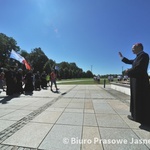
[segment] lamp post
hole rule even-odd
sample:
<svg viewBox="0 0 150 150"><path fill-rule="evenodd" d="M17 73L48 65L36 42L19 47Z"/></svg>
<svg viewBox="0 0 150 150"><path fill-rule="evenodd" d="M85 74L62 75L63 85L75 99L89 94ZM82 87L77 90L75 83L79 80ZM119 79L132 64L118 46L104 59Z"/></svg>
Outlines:
<svg viewBox="0 0 150 150"><path fill-rule="evenodd" d="M93 65L91 65L91 71L92 73L92 69Z"/></svg>
<svg viewBox="0 0 150 150"><path fill-rule="evenodd" d="M123 65L122 67L122 76L123 74Z"/></svg>

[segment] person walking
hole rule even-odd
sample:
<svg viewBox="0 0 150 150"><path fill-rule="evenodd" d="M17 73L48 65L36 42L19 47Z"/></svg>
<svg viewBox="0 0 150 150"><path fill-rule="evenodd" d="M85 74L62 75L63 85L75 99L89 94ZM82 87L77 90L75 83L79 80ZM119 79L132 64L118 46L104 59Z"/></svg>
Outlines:
<svg viewBox="0 0 150 150"><path fill-rule="evenodd" d="M133 65L132 66L131 68L126 70L125 72L130 78L130 90L131 94L130 99L130 108L131 116L128 116L129 119L138 122L142 125L150 126L150 121L149 116L150 112L149 105L150 107L149 89L149 79L147 71L149 62L149 55L145 52L143 51L143 47L142 43L137 43L132 46L132 51L136 56L136 58L132 60L127 59L129 58L123 57L123 56L121 52L119 52L119 55L124 63L129 64Z"/></svg>
<svg viewBox="0 0 150 150"><path fill-rule="evenodd" d="M53 91L52 87L54 83L56 90L56 91L60 90L57 88L56 79L57 75L56 77L55 69L54 71L53 69L50 75L51 86L50 84L51 91Z"/></svg>

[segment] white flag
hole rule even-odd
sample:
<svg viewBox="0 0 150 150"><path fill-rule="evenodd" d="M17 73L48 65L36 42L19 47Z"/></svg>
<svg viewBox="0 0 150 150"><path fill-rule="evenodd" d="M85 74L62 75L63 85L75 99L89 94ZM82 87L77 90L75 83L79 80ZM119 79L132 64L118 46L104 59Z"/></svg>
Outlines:
<svg viewBox="0 0 150 150"><path fill-rule="evenodd" d="M59 71L59 67L57 66L55 66L55 70Z"/></svg>
<svg viewBox="0 0 150 150"><path fill-rule="evenodd" d="M20 62L21 63L23 63L24 59L25 61L24 56L23 58L20 54L16 53L13 49L10 54L10 58L12 58Z"/></svg>
<svg viewBox="0 0 150 150"><path fill-rule="evenodd" d="M31 68L27 61L26 61L24 57L23 58L20 54L16 53L13 49L10 54L10 58L12 58L20 62L21 63L23 63L25 65L26 69L31 70Z"/></svg>

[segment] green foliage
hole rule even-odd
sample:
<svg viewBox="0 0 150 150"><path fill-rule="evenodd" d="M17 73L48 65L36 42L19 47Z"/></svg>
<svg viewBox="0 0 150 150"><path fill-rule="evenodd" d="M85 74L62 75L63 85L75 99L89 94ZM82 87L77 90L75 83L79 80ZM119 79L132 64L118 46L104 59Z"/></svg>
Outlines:
<svg viewBox="0 0 150 150"><path fill-rule="evenodd" d="M50 73L55 66L56 63L54 63L56 62L51 59L49 59L45 64L43 68L44 71L45 69L46 73L50 74Z"/></svg>
<svg viewBox="0 0 150 150"><path fill-rule="evenodd" d="M45 64L48 60L48 58L44 53L41 48L36 48L32 50L29 57L30 63L32 67L33 69L34 67L34 72L40 71L38 72L43 72L43 68Z"/></svg>
<svg viewBox="0 0 150 150"><path fill-rule="evenodd" d="M23 56L27 61L29 59L30 55L29 53L24 50L21 50L21 51L20 55Z"/></svg>
<svg viewBox="0 0 150 150"><path fill-rule="evenodd" d="M16 51L18 51L21 49L19 48L21 47L17 46L17 42L11 37L9 37L2 33L0 33L0 60L2 64L2 66L6 67L7 66L11 65L11 60L9 58L10 52L12 49Z"/></svg>
<svg viewBox="0 0 150 150"><path fill-rule="evenodd" d="M88 78L93 77L93 76L92 72L88 70L86 73L86 77Z"/></svg>
<svg viewBox="0 0 150 150"><path fill-rule="evenodd" d="M76 65L76 63L61 62L59 65L58 63L58 65L60 69L60 75L62 79L66 79L77 78L81 78L83 75L83 70Z"/></svg>

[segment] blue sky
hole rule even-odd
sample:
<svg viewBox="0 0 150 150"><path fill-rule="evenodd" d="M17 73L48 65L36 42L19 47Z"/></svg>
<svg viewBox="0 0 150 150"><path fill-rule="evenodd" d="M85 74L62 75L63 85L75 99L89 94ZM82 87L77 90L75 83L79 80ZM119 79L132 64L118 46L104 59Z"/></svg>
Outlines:
<svg viewBox="0 0 150 150"><path fill-rule="evenodd" d="M143 43L145 52L150 53L150 0L0 0L0 32L12 37L17 41L17 45L23 50L30 52L35 48L40 47L49 58L54 60L58 63L65 61L70 63L75 62L79 68L81 68L85 71L92 69L92 73L101 75L108 74L120 74L123 70L131 67L130 65L126 65L121 62L117 51L121 51L123 55L131 59L135 57L131 50L132 44L139 42Z"/></svg>

